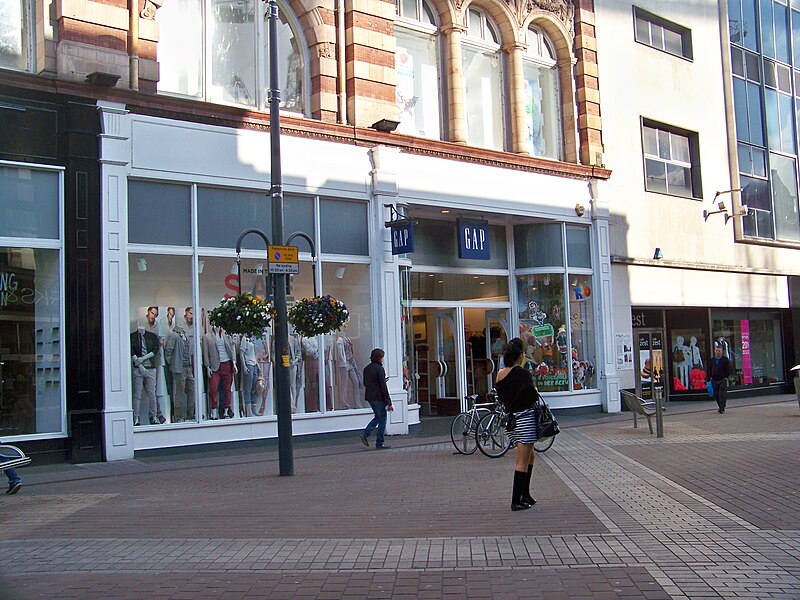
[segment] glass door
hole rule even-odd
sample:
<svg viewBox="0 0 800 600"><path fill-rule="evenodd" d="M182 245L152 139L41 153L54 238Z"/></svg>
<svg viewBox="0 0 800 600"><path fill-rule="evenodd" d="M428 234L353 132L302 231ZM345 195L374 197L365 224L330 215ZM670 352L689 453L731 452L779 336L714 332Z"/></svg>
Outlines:
<svg viewBox="0 0 800 600"><path fill-rule="evenodd" d="M487 374L486 372L488 390L493 389L496 381L496 375L499 370L503 351L503 348L510 338L510 320L509 309L493 309L485 311L486 331L488 334L486 340Z"/></svg>
<svg viewBox="0 0 800 600"><path fill-rule="evenodd" d="M650 330L638 329L636 331L638 350L636 357L636 394L646 401L654 400L656 393L663 394L665 373L664 368L663 339L664 340L663 330Z"/></svg>
<svg viewBox="0 0 800 600"><path fill-rule="evenodd" d="M461 407L461 399L465 394L459 374L463 372L462 353L456 351L464 346L463 338L460 334L458 309L434 310L434 342L433 357L436 362L435 384L437 411L439 415L459 414Z"/></svg>

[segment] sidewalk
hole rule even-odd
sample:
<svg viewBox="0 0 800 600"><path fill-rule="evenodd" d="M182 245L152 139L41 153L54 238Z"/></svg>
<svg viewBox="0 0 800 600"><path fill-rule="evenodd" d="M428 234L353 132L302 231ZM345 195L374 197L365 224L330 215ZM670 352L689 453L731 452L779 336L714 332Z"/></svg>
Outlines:
<svg viewBox="0 0 800 600"><path fill-rule="evenodd" d="M536 507L515 514L508 509L514 457L455 456L447 434L391 437L392 451L365 449L354 435L295 441L295 477L279 477L275 446L166 455L147 454L131 461L93 465L25 468L22 493L0 497L0 590L9 598L548 598L800 598L800 410L793 395L734 400L725 415L718 415L710 403L671 403L666 416L664 439L649 434L645 423L633 430L631 413L562 417L563 432L551 450L537 458L534 479Z"/></svg>

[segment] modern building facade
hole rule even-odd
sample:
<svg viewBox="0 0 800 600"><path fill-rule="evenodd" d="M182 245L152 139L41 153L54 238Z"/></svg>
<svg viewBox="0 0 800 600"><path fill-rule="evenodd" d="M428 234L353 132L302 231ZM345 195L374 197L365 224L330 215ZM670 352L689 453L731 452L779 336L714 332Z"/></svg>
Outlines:
<svg viewBox="0 0 800 600"><path fill-rule="evenodd" d="M316 246L298 237L300 272L291 278L290 302L322 291L346 302L352 321L337 335L290 339L291 398L295 435L358 429L370 418L359 376L373 347L383 347L395 411L390 418L389 433L405 433L427 414L450 414L491 389L503 342L520 334L527 344L528 364L552 407L620 410L612 321L610 206L600 187L612 173L603 167L593 2L453 2L281 2L277 43L280 65L282 162L286 233L304 231ZM2 49L2 113L11 124L21 110L42 98L85 121L59 121L53 133L39 133L57 150L45 155L26 131L42 127L34 116L0 157L6 184L0 192L5 291L15 298L0 310L3 387L0 417L3 438L37 451L40 443L74 461L130 458L136 450L277 436L272 370L275 357L270 330L258 339L234 340L232 363L257 365L267 384L258 392L238 373L228 389L211 390L217 336L207 312L240 288L264 296L268 254L260 239L245 238L237 268L235 246L241 231L254 226L271 233L267 23L265 3L254 1L99 2L58 0L52 5L21 0L18 13L2 16L12 43ZM399 217L413 222L413 247L386 223ZM73 154L93 166L71 178ZM41 291L49 298L21 312L26 298ZM151 357L140 363L150 333L157 342ZM221 411L230 392L232 417Z"/></svg>
<svg viewBox="0 0 800 600"><path fill-rule="evenodd" d="M600 185L603 195L612 197L612 278L614 282L614 327L621 386L649 395L658 386L672 399L704 396L709 363L717 344L733 362L732 395L777 392L790 380L789 369L798 362L798 276L800 272L800 214L798 210L797 130L795 53L800 47L800 7L785 1L732 0L718 3L603 2L596 12L599 71L603 81L604 163L615 175ZM609 92L626 88L626 94Z"/></svg>

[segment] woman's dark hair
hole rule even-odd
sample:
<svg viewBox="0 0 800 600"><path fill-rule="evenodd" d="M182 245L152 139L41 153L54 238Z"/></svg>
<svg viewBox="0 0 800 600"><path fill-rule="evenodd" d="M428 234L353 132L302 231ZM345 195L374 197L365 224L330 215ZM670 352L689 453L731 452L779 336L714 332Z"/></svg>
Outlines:
<svg viewBox="0 0 800 600"><path fill-rule="evenodd" d="M519 338L513 338L509 343L504 346L503 353L503 364L507 367L511 367L517 362L524 351L524 346L522 340Z"/></svg>
<svg viewBox="0 0 800 600"><path fill-rule="evenodd" d="M385 354L385 353L381 348L376 348L372 350L370 358L372 362L379 362L384 358Z"/></svg>

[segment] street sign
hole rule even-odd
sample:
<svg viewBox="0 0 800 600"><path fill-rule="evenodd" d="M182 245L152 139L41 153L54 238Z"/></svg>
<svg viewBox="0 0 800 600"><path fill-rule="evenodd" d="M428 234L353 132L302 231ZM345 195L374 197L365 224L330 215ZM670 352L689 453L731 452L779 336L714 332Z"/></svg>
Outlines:
<svg viewBox="0 0 800 600"><path fill-rule="evenodd" d="M270 262L269 265L269 270L268 270L270 274L299 274L299 263L276 263Z"/></svg>
<svg viewBox="0 0 800 600"><path fill-rule="evenodd" d="M285 246L269 245L268 250L269 266L268 270L270 274L299 274L298 246Z"/></svg>

